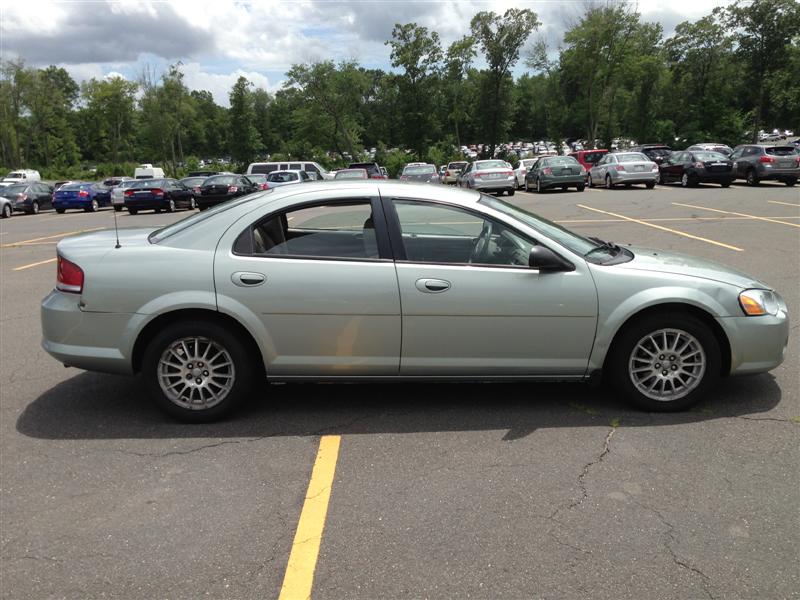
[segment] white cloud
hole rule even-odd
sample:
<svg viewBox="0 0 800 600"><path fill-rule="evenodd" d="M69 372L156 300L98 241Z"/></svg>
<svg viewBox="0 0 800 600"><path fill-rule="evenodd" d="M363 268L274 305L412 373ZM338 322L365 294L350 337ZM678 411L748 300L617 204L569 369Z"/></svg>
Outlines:
<svg viewBox="0 0 800 600"><path fill-rule="evenodd" d="M207 90L211 92L216 102L224 107L229 105L229 94L233 86L240 76L244 76L256 86L273 93L282 86L282 82L272 84L268 77L258 72L239 69L229 73L212 73L204 70L200 63L186 63L182 68L184 75L184 82L189 89L202 90Z"/></svg>

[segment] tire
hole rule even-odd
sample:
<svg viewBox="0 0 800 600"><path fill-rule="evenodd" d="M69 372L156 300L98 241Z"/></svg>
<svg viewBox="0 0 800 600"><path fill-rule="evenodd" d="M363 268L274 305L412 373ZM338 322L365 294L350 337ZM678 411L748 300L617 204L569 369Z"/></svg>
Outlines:
<svg viewBox="0 0 800 600"><path fill-rule="evenodd" d="M667 185L667 181L665 176L664 173L659 173L659 177L658 182L660 185Z"/></svg>
<svg viewBox="0 0 800 600"><path fill-rule="evenodd" d="M155 210L154 208L154 212L155 214L159 214L161 213L161 209L160 208L156 208Z"/></svg>
<svg viewBox="0 0 800 600"><path fill-rule="evenodd" d="M189 210L195 210L196 208L196 203L194 197L191 197L189 205Z"/></svg>
<svg viewBox="0 0 800 600"><path fill-rule="evenodd" d="M609 190L614 188L614 185L609 175L606 175L605 180L605 185L606 189L610 189Z"/></svg>
<svg viewBox="0 0 800 600"><path fill-rule="evenodd" d="M12 210L10 204L4 204L2 208L2 212L0 214L0 218L10 218L12 215Z"/></svg>
<svg viewBox="0 0 800 600"><path fill-rule="evenodd" d="M203 205L198 205L198 208L201 212L207 209L207 206Z"/></svg>
<svg viewBox="0 0 800 600"><path fill-rule="evenodd" d="M167 207L166 210L169 213L175 212L176 208L175 203L173 199L170 199Z"/></svg>
<svg viewBox="0 0 800 600"><path fill-rule="evenodd" d="M691 177L688 173L683 173L681 179L681 183L682 187L686 188L691 187L695 187L697 184L695 178Z"/></svg>
<svg viewBox="0 0 800 600"><path fill-rule="evenodd" d="M209 321L193 320L173 323L158 333L145 350L142 363L142 377L152 399L161 410L181 421L195 423L215 421L230 413L249 395L258 369L247 346L235 333L220 325ZM212 352L219 354L209 362L204 361L205 356L213 356ZM216 366L216 374L207 366ZM166 363L172 363L176 367L170 368Z"/></svg>
<svg viewBox="0 0 800 600"><path fill-rule="evenodd" d="M651 190L655 188L656 183L654 182L649 182L645 184L647 189L649 189Z"/></svg>
<svg viewBox="0 0 800 600"><path fill-rule="evenodd" d="M536 178L536 193L541 194L545 192L545 188L542 187L540 178Z"/></svg>
<svg viewBox="0 0 800 600"><path fill-rule="evenodd" d="M527 177L526 178L524 182L524 191L528 193L530 193Z"/></svg>
<svg viewBox="0 0 800 600"><path fill-rule="evenodd" d="M40 210L40 207L38 202L37 201L33 201L31 205L31 208L29 214L33 214L34 215L39 214Z"/></svg>
<svg viewBox="0 0 800 600"><path fill-rule="evenodd" d="M797 179L788 179L784 181L784 182L787 187L792 187L796 185L797 181Z"/></svg>
<svg viewBox="0 0 800 600"><path fill-rule="evenodd" d="M508 196L514 196L515 192L515 190L514 189L510 189L509 191L508 189Z"/></svg>
<svg viewBox="0 0 800 600"><path fill-rule="evenodd" d="M87 208L87 212L97 212L99 209L99 205L97 201L98 200L93 199L91 202L90 206Z"/></svg>
<svg viewBox="0 0 800 600"><path fill-rule="evenodd" d="M130 215L135 215L138 213L138 209L130 208L129 207L128 211Z"/></svg>
<svg viewBox="0 0 800 600"><path fill-rule="evenodd" d="M731 186L731 180L725 180L727 181L722 181L720 184L722 188L727 188Z"/></svg>
<svg viewBox="0 0 800 600"><path fill-rule="evenodd" d="M587 184L589 188L593 188L594 187L594 183L591 174L588 174L587 179Z"/></svg>
<svg viewBox="0 0 800 600"><path fill-rule="evenodd" d="M630 183L625 183L624 186L626 189L630 189L632 186L632 184Z"/></svg>
<svg viewBox="0 0 800 600"><path fill-rule="evenodd" d="M585 188L585 185L578 185L576 189L577 189L578 192L583 192Z"/></svg>
<svg viewBox="0 0 800 600"><path fill-rule="evenodd" d="M123 206L115 205L114 208L115 212L122 212L123 208L124 208Z"/></svg>
<svg viewBox="0 0 800 600"><path fill-rule="evenodd" d="M56 213L60 214L64 214L66 209L62 208L56 208Z"/></svg>
<svg viewBox="0 0 800 600"><path fill-rule="evenodd" d="M746 177L746 181L748 185L753 186L758 186L760 182L758 178L754 169L752 169L747 172Z"/></svg>
<svg viewBox="0 0 800 600"><path fill-rule="evenodd" d="M624 328L614 340L609 361L611 379L616 388L633 404L646 411L667 412L684 410L699 401L720 380L721 356L719 344L711 329L702 321L691 315L680 313L666 313L641 317ZM655 386L652 392L646 391L651 385ZM679 352L672 353L675 346L679 347ZM638 373L631 372L633 368L641 369ZM667 349L659 353L661 345ZM672 388L669 392L667 381Z"/></svg>

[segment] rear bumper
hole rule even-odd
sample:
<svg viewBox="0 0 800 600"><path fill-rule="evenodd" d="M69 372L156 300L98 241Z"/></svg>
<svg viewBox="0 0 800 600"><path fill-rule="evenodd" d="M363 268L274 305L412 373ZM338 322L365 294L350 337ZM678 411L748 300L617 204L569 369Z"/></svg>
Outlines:
<svg viewBox="0 0 800 600"><path fill-rule="evenodd" d="M124 205L128 210L132 209L137 210L145 210L166 209L169 204L167 200L135 200L131 201L126 199Z"/></svg>
<svg viewBox="0 0 800 600"><path fill-rule="evenodd" d="M586 176L582 174L574 174L576 175L562 176L552 176L544 178L540 178L541 182L542 188L559 187L566 186L571 187L573 186L578 187L586 185Z"/></svg>
<svg viewBox="0 0 800 600"><path fill-rule="evenodd" d="M229 200L233 199L233 196L198 196L195 198L197 206L206 207L213 206Z"/></svg>
<svg viewBox="0 0 800 600"><path fill-rule="evenodd" d="M42 345L45 351L64 364L88 370L120 374L132 374L132 342L126 343L133 337L127 334L133 331L132 320L135 315L119 313L101 313L81 311L78 305L80 296L53 290L41 303Z"/></svg>
<svg viewBox="0 0 800 600"><path fill-rule="evenodd" d="M800 169L794 168L767 168L763 166L757 169L758 178L762 180L781 180L781 181L794 179L796 180L800 178Z"/></svg>
<svg viewBox="0 0 800 600"><path fill-rule="evenodd" d="M619 183L631 184L638 183L657 183L659 176L659 171L637 172L628 172L610 171L612 182L616 184Z"/></svg>
<svg viewBox="0 0 800 600"><path fill-rule="evenodd" d="M789 326L790 325L785 303L775 316L770 315L757 317L736 317L718 318L717 321L726 333L731 347L731 375L739 375L766 372L780 365L784 360L788 344Z"/></svg>
<svg viewBox="0 0 800 600"><path fill-rule="evenodd" d="M486 191L513 190L515 186L515 177L512 176L507 178L486 180L473 179L472 188L477 190Z"/></svg>
<svg viewBox="0 0 800 600"><path fill-rule="evenodd" d="M704 171L702 172L697 172L695 175L699 182L723 182L730 181L734 178L733 171L716 172L712 172Z"/></svg>
<svg viewBox="0 0 800 600"><path fill-rule="evenodd" d="M85 209L90 207L92 202L91 200L56 200L52 202L55 209Z"/></svg>

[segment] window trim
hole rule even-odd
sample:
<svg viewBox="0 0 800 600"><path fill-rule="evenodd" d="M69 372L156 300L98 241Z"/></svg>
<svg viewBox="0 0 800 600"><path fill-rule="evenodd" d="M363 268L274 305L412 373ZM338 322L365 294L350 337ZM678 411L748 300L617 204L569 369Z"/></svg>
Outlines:
<svg viewBox="0 0 800 600"><path fill-rule="evenodd" d="M383 208L379 198L374 196L361 196L359 197L310 200L272 211L250 223L236 235L230 249L231 254L238 257L254 259L279 259L325 261L364 262L380 263L393 261ZM253 253L253 243L252 234L253 228L259 224L276 216L283 216L288 212L317 206L332 205L352 205L361 203L370 204L378 249L379 258L357 257L340 257L286 254L261 255ZM246 232L250 232L249 249L248 253L237 252L235 248L239 240Z"/></svg>

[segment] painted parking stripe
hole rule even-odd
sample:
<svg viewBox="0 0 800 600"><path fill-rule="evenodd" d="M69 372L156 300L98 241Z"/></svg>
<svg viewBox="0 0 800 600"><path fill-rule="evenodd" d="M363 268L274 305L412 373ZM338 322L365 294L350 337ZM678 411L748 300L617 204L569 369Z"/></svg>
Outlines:
<svg viewBox="0 0 800 600"><path fill-rule="evenodd" d="M790 206L795 207L799 207L800 209L800 204L796 204L779 201L767 201L774 204L776 204Z"/></svg>
<svg viewBox="0 0 800 600"><path fill-rule="evenodd" d="M18 267L14 268L13 271L20 271L28 269L34 267L55 262L56 262L57 258L53 258L45 260L36 262L28 264Z"/></svg>
<svg viewBox="0 0 800 600"><path fill-rule="evenodd" d="M727 211L706 207L674 202L671 203L674 205L702 210L705 210L724 214L728 214L769 222L800 228L800 224L792 223L785 221L743 213L731 211Z"/></svg>
<svg viewBox="0 0 800 600"><path fill-rule="evenodd" d="M698 236L645 221L606 211L590 207L582 204L578 204L579 207L592 211L608 215L639 224L664 231L699 241L705 242L711 244L735 251L743 252L743 249L738 247Z"/></svg>
<svg viewBox="0 0 800 600"><path fill-rule="evenodd" d="M56 238L65 237L86 232L99 230L106 228L100 227L85 229L59 233L53 235L30 239L0 245L0 248L15 246L45 240L50 240Z"/></svg>
<svg viewBox="0 0 800 600"><path fill-rule="evenodd" d="M318 451L294 539L279 597L279 600L305 600L310 598L313 584L313 579L326 518L340 445L341 435L327 435L321 437Z"/></svg>

